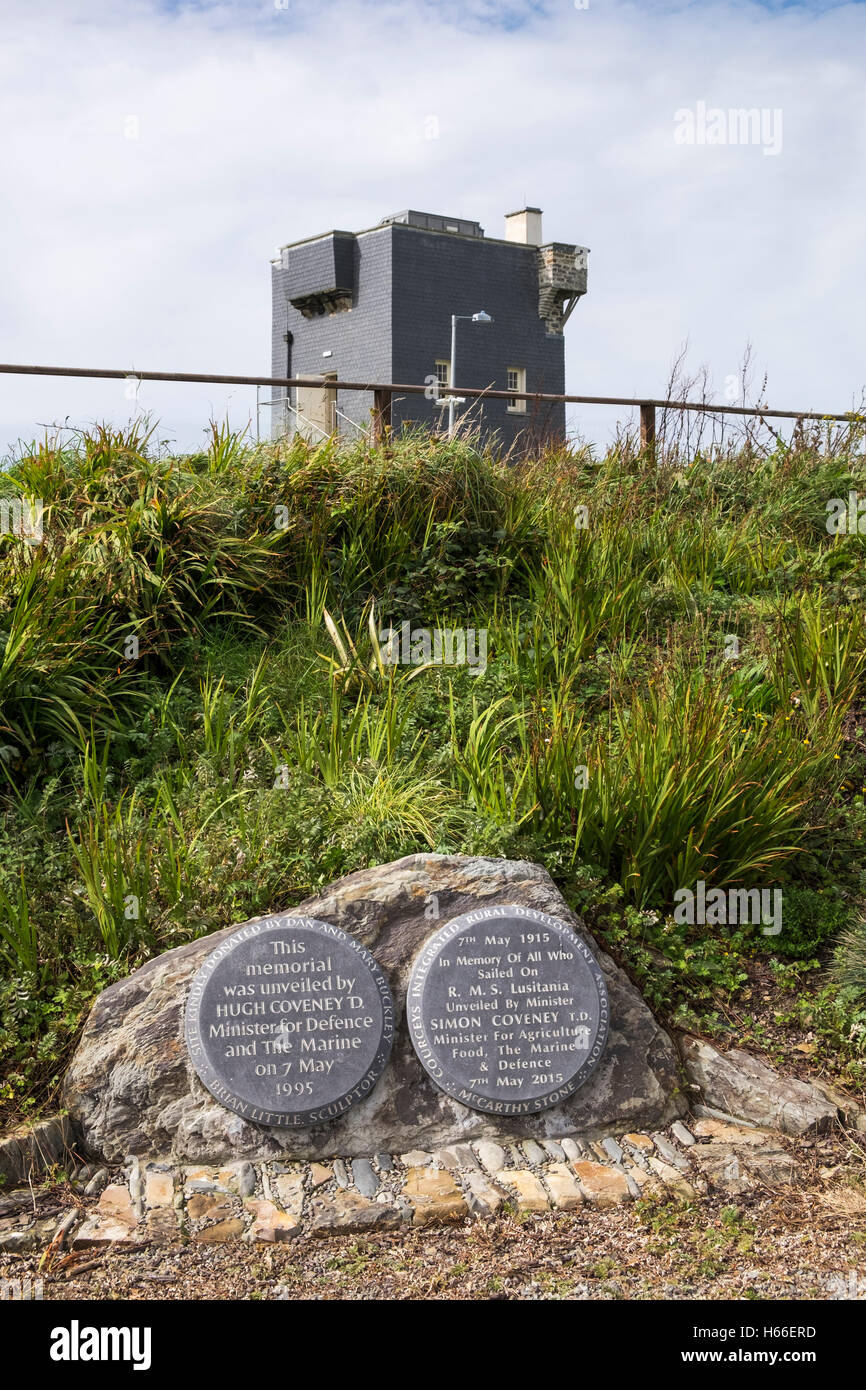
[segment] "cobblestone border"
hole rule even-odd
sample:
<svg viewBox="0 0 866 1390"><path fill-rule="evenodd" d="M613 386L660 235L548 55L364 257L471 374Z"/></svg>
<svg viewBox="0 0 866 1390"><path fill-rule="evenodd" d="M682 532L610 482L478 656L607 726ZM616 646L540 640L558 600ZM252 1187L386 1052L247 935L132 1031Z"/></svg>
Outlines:
<svg viewBox="0 0 866 1390"><path fill-rule="evenodd" d="M796 1181L798 1165L790 1139L696 1105L694 1118L652 1135L635 1132L591 1141L574 1137L546 1140L500 1138L453 1145L434 1152L419 1151L323 1162L237 1161L221 1166L180 1166L165 1161L135 1159L117 1171L89 1163L74 1167L70 1186L75 1202L63 1215L40 1220L35 1214L32 1190L0 1191L0 1252L22 1254L47 1244L70 1251L191 1241L216 1244L236 1240L266 1243L392 1227L494 1218L506 1204L518 1212L567 1211L581 1206L606 1207L653 1195L695 1201L713 1188L736 1196L760 1186L774 1187Z"/></svg>

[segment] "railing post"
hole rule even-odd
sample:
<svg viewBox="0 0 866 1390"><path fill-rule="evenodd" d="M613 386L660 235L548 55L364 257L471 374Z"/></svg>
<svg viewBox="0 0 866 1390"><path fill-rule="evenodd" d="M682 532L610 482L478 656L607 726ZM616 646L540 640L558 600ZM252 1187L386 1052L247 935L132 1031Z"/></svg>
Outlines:
<svg viewBox="0 0 866 1390"><path fill-rule="evenodd" d="M656 428L655 405L643 401L640 405L640 441L642 449L652 448L655 444Z"/></svg>
<svg viewBox="0 0 866 1390"><path fill-rule="evenodd" d="M377 390L374 393L373 422L373 439L375 443L381 443L385 441L387 435L391 428L391 391Z"/></svg>

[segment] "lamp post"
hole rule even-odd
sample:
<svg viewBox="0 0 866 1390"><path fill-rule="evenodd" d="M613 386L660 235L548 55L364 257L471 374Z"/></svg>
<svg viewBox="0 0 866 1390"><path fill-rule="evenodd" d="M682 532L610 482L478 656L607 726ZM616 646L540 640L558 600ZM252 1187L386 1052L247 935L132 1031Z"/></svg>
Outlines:
<svg viewBox="0 0 866 1390"><path fill-rule="evenodd" d="M456 358L456 329L457 323L460 319L478 323L488 324L493 322L493 318L484 311L480 311L471 315L452 315L451 322L450 390L450 395L448 403L449 410L448 425L448 437L454 437L456 421L456 403L455 388L456 376L455 372Z"/></svg>

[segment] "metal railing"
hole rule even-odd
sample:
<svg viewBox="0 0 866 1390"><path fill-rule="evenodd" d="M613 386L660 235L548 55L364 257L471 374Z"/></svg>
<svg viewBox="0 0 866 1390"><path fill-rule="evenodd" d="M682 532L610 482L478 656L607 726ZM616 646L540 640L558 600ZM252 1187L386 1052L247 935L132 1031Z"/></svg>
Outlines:
<svg viewBox="0 0 866 1390"><path fill-rule="evenodd" d="M364 438L370 438L371 430L366 428L339 409L335 403L334 408L335 417L344 421L355 430Z"/></svg>
<svg viewBox="0 0 866 1390"><path fill-rule="evenodd" d="M866 422L866 414L854 411L834 412L777 409L665 399L586 395L460 387L455 389L463 397L473 399L524 400L537 406L557 403L623 407L639 409L641 443L649 446L656 440L656 410L688 411L762 419L782 419L857 424ZM44 366L19 364L0 364L0 374L188 383L263 386L291 389L314 385L317 378L153 371L148 370ZM328 392L350 391L371 393L373 397L372 428L374 440L383 437L391 423L391 400L393 395L430 394L429 384L358 382L328 378Z"/></svg>

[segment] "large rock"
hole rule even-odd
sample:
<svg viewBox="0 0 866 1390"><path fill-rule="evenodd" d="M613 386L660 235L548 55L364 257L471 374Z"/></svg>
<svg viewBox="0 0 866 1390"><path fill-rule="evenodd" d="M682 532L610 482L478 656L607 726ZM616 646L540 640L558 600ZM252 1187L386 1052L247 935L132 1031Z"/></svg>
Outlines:
<svg viewBox="0 0 866 1390"><path fill-rule="evenodd" d="M90 1150L113 1162L130 1154L167 1155L196 1161L218 1161L232 1157L360 1155L428 1148L500 1133L505 1123L514 1135L552 1137L578 1132L591 1137L614 1129L656 1128L684 1110L676 1049L627 977L593 942L543 869L529 862L419 854L345 877L297 910L336 925L357 937L376 957L389 979L398 1018L390 1064L371 1094L331 1125L289 1132L253 1125L218 1104L199 1080L188 1061L182 1018L189 982L204 959L234 927L167 952L105 991L96 1001L66 1078L64 1102ZM611 1032L606 1052L589 1081L560 1107L510 1121L470 1110L437 1089L417 1060L405 1027L404 1006L409 972L419 947L444 920L478 907L511 902L535 908L566 920L587 939L606 975L611 1011Z"/></svg>
<svg viewBox="0 0 866 1390"><path fill-rule="evenodd" d="M825 1086L785 1077L753 1055L737 1048L722 1054L707 1041L683 1034L679 1043L688 1080L699 1088L705 1105L754 1124L791 1135L826 1132L839 1120L846 1118L846 1107L851 1103Z"/></svg>

